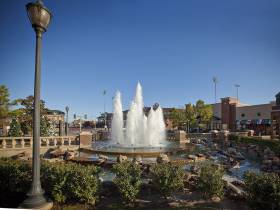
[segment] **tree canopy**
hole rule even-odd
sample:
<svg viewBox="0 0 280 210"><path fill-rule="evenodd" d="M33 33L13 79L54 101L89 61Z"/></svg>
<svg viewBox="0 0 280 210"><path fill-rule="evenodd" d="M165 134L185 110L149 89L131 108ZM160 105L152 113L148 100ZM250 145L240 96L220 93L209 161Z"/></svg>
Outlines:
<svg viewBox="0 0 280 210"><path fill-rule="evenodd" d="M0 118L4 118L8 116L9 112L9 104L10 100L9 97L10 96L8 88L4 85L0 85Z"/></svg>
<svg viewBox="0 0 280 210"><path fill-rule="evenodd" d="M190 103L185 105L185 109L179 109L173 108L171 112L171 118L173 123L173 127L184 128L188 125L191 128L198 127L201 125L205 125L211 122L212 117L213 113L211 105L205 104L204 100L199 100L193 105Z"/></svg>

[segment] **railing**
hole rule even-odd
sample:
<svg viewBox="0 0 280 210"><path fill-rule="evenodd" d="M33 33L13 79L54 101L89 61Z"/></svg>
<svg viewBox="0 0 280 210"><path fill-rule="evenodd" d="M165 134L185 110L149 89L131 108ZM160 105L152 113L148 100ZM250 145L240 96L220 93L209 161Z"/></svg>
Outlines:
<svg viewBox="0 0 280 210"><path fill-rule="evenodd" d="M18 149L31 148L33 144L33 138L31 137L0 137L0 150L3 149ZM79 145L79 141L76 136L54 136L52 137L42 137L40 138L41 142L41 148L46 148L60 146L70 146Z"/></svg>

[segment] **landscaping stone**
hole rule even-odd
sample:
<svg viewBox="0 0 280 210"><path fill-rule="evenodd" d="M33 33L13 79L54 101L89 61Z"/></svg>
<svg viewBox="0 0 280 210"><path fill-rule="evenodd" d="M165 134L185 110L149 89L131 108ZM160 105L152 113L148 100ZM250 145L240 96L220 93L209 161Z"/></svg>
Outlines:
<svg viewBox="0 0 280 210"><path fill-rule="evenodd" d="M120 163L127 161L127 156L119 155L117 158L117 162Z"/></svg>
<svg viewBox="0 0 280 210"><path fill-rule="evenodd" d="M161 154L157 157L156 162L159 163L165 163L170 162L170 161L169 157L165 154Z"/></svg>

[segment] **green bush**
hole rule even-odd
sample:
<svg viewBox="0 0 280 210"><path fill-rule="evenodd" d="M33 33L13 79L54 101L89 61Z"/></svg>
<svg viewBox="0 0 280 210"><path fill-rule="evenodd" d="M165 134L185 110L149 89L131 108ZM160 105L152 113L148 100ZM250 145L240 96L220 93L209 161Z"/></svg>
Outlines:
<svg viewBox="0 0 280 210"><path fill-rule="evenodd" d="M116 174L114 181L120 193L122 198L125 202L130 203L134 201L136 197L140 190L141 184L141 170L139 165L131 162L126 161L124 162L115 164L113 167L113 170Z"/></svg>
<svg viewBox="0 0 280 210"><path fill-rule="evenodd" d="M76 201L90 204L94 204L96 200L96 196L100 185L98 177L99 169L93 166L84 166L79 164L71 163L52 163L44 162L42 165L42 185L46 192L54 201L62 203L66 201Z"/></svg>
<svg viewBox="0 0 280 210"><path fill-rule="evenodd" d="M238 144L254 144L264 148L267 147L268 147L273 151L278 154L280 154L280 142L276 140L267 140L261 139L257 137L241 137L237 139L233 139L234 142Z"/></svg>
<svg viewBox="0 0 280 210"><path fill-rule="evenodd" d="M239 140L239 136L235 134L229 134L228 137L229 140L234 140L235 141Z"/></svg>
<svg viewBox="0 0 280 210"><path fill-rule="evenodd" d="M182 166L177 165L173 165L169 163L160 163L162 164L157 164L153 165L151 169L152 175L152 179L153 183L161 195L162 195L166 198L168 196L172 193L183 188L184 184L184 171L182 167Z"/></svg>
<svg viewBox="0 0 280 210"><path fill-rule="evenodd" d="M246 188L245 189L247 193L247 197L250 204L254 209L269 209L273 210L280 209L280 178L277 174L273 173L263 173L257 174L253 172L246 172L244 175L244 179Z"/></svg>
<svg viewBox="0 0 280 210"><path fill-rule="evenodd" d="M46 193L53 201L61 203L69 201L76 201L91 204L95 202L97 196L97 192L99 188L98 168L91 166L85 166L73 163L50 163L43 160L41 167L41 178L42 186ZM1 195L0 206L6 205L8 200L12 200L19 195L24 197L30 188L32 177L30 162L4 158L6 159L0 159L0 193Z"/></svg>
<svg viewBox="0 0 280 210"><path fill-rule="evenodd" d="M209 198L216 196L222 198L224 193L224 182L222 178L224 174L224 170L221 166L217 165L212 164L214 163L209 162L205 162L200 165L200 172L198 178L198 186L197 184L198 190L199 190L203 193L204 197Z"/></svg>
<svg viewBox="0 0 280 210"><path fill-rule="evenodd" d="M1 158L3 159L0 159L0 183L1 189L0 187L1 193L2 195L9 191L14 192L27 192L29 189L31 181L31 169L29 164L25 161L14 160L5 158Z"/></svg>
<svg viewBox="0 0 280 210"><path fill-rule="evenodd" d="M17 207L17 204L21 202L24 198L27 191L29 190L31 182L31 168L30 166L27 162L23 161L19 161L5 158L1 158L0 161L0 206L3 207Z"/></svg>

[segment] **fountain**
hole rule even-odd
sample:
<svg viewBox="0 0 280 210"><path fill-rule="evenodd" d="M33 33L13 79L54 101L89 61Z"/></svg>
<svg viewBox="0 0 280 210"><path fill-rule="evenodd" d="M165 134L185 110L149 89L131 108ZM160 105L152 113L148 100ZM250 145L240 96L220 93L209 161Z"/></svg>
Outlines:
<svg viewBox="0 0 280 210"><path fill-rule="evenodd" d="M130 109L127 115L127 121L125 129L123 127L124 124L123 119L123 115L121 99L121 95L119 91L117 91L114 101L114 105L111 136L113 144L118 144L124 147L157 147L165 145L165 125L163 117L163 113L160 106L155 107L151 107L147 118L143 112L144 106L142 92L142 88L139 82L138 83L136 89L135 97L131 104Z"/></svg>
<svg viewBox="0 0 280 210"><path fill-rule="evenodd" d="M156 155L160 153L165 152L170 149L170 142L166 141L166 134L165 125L162 108L158 105L151 107L149 111L148 116L145 115L144 110L144 105L142 93L142 88L139 81L136 88L135 97L131 103L130 108L127 114L125 123L124 118L120 91L116 92L113 103L113 116L111 130L111 140L107 141L101 141L93 143L93 149L96 153L100 153L114 155L122 154L126 155L130 155L134 156L139 155L143 156L144 155L149 156Z"/></svg>

